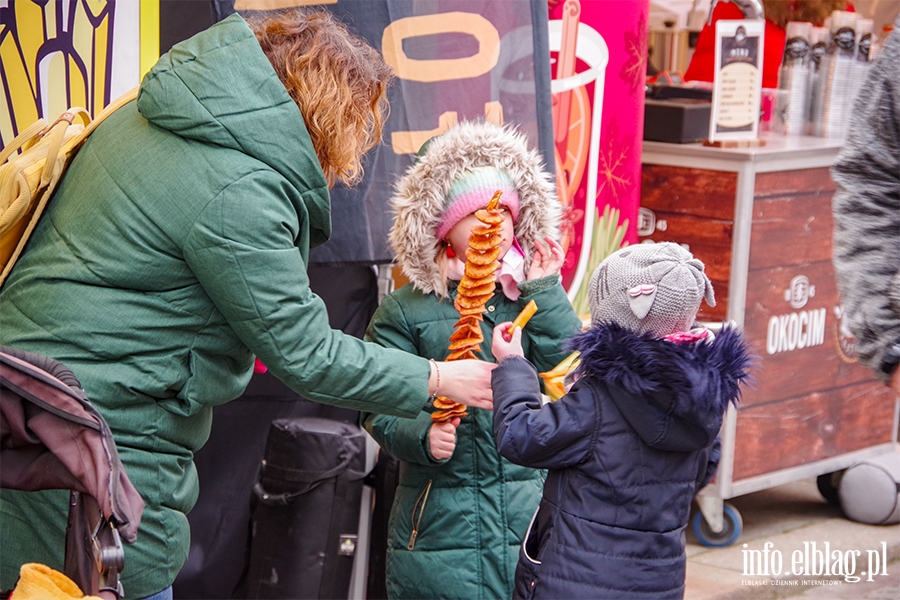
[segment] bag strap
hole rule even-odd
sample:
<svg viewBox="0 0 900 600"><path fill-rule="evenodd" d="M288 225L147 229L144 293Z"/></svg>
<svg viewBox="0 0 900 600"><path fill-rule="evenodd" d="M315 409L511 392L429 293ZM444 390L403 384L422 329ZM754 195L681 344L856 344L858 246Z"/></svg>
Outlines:
<svg viewBox="0 0 900 600"><path fill-rule="evenodd" d="M48 123L45 119L39 119L21 132L0 151L0 165L5 164L13 154L21 149L25 149L38 140L54 130L58 130L56 126L64 122L72 125L76 117L82 117L86 125L76 138L75 145L82 143L94 130L97 126L111 114L129 102L137 98L140 86L136 86L116 99L104 108L96 118L91 121L89 113L82 107L72 107L66 111L52 123ZM58 155L59 147L49 153L50 157L54 158ZM62 142L61 134L58 142Z"/></svg>
<svg viewBox="0 0 900 600"><path fill-rule="evenodd" d="M338 465L327 471L304 471L274 466L264 459L258 480L254 486L253 491L258 500L264 504L271 506L285 506L291 504L295 498L308 493L336 476L350 478L352 473L354 480L362 478L355 472L351 472L348 466L355 456L348 451L345 456ZM289 482L305 484L290 492L274 494L266 490L261 479L265 477L274 478Z"/></svg>
<svg viewBox="0 0 900 600"><path fill-rule="evenodd" d="M261 476L271 477L285 481L297 483L316 483L330 478L347 469L354 457L351 452L346 452L337 465L325 471L311 471L287 468L276 465L264 459L261 468Z"/></svg>
<svg viewBox="0 0 900 600"><path fill-rule="evenodd" d="M83 131L79 133L75 143L78 144L82 143L95 129L101 123L115 111L137 98L140 86L136 87L123 94L108 105L87 125Z"/></svg>
<svg viewBox="0 0 900 600"><path fill-rule="evenodd" d="M81 116L86 117L87 124L82 131L76 134L69 147L77 149L96 128L102 122L114 112L137 97L139 90L139 85L122 95L105 107L95 119L90 120L87 111L81 108L70 108L45 130L45 134L50 138L47 156L41 178L40 187L46 186L53 180L61 175L61 170L57 170L57 158L64 142L66 129L71 125L76 117Z"/></svg>
<svg viewBox="0 0 900 600"><path fill-rule="evenodd" d="M55 124L51 125L50 129L44 134L44 138L48 140L47 153L39 184L38 189L42 189L50 185L51 181L55 181L61 176L64 165L59 165L58 158L64 142L66 133L72 122L68 118L60 117ZM66 115L70 115L73 113L67 112Z"/></svg>
<svg viewBox="0 0 900 600"><path fill-rule="evenodd" d="M43 119L39 119L20 133L6 146L0 152L0 165L5 164L12 155L27 144L31 139L38 135L48 127L47 121Z"/></svg>

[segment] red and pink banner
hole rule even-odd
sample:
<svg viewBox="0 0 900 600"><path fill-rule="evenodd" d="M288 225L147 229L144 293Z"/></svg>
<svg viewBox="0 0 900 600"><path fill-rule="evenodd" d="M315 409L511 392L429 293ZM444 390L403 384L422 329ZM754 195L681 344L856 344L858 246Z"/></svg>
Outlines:
<svg viewBox="0 0 900 600"><path fill-rule="evenodd" d="M563 241L567 256L563 271L564 284L571 299L602 257L597 250L622 241L635 242L640 193L641 143L643 135L644 89L646 80L649 0L551 0L549 28L553 101L554 142L560 200L564 205ZM616 227L621 228L616 239ZM604 219L604 210L610 211Z"/></svg>

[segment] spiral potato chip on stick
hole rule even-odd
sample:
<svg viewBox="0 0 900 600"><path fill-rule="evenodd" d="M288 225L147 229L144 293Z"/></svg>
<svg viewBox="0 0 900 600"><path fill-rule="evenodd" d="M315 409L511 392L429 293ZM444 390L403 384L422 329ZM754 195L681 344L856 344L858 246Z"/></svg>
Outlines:
<svg viewBox="0 0 900 600"><path fill-rule="evenodd" d="M481 352L481 344L484 340L480 325L486 305L493 295L495 288L496 272L500 265L499 261L502 241L501 226L505 217L499 209L501 192L497 191L484 209L477 210L475 214L480 223L472 227L468 242L464 274L459 284L454 306L461 315L450 338L448 361L454 360L477 359L476 352ZM457 417L466 417L466 407L440 395L432 402L437 410L430 416L434 422L445 422Z"/></svg>

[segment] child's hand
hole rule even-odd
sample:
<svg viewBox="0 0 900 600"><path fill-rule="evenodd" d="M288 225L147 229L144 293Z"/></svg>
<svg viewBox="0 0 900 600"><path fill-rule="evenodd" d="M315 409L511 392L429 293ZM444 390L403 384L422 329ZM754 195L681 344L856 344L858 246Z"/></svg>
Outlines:
<svg viewBox="0 0 900 600"><path fill-rule="evenodd" d="M559 273L564 261L564 253L560 244L548 236L549 237L545 237L546 244L536 240L533 259L525 279L531 280Z"/></svg>
<svg viewBox="0 0 900 600"><path fill-rule="evenodd" d="M493 329L492 346L492 352L498 363L509 356L524 356L521 341L522 329L516 326L511 337L508 331L513 322L506 322L498 325Z"/></svg>
<svg viewBox="0 0 900 600"><path fill-rule="evenodd" d="M429 440L430 452L435 460L441 460L450 458L455 450L456 440L456 429L460 422L460 418L456 417L449 421L432 424L429 430Z"/></svg>

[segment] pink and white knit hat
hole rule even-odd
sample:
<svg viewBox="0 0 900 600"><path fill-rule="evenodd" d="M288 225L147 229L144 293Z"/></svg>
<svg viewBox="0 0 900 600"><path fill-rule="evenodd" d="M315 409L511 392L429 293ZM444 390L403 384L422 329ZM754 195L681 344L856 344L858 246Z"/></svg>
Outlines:
<svg viewBox="0 0 900 600"><path fill-rule="evenodd" d="M498 190L502 192L500 203L507 207L515 224L519 214L519 197L511 178L506 171L490 166L472 168L454 181L444 201L445 210L436 230L437 239L443 239L458 222L480 208L484 208Z"/></svg>

